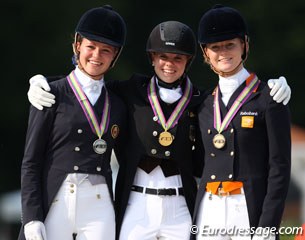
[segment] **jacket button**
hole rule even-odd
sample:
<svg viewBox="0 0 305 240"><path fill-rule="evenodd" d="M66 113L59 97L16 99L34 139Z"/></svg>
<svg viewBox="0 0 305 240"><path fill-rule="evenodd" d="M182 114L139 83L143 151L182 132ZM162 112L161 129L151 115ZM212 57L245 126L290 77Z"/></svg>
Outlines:
<svg viewBox="0 0 305 240"><path fill-rule="evenodd" d="M210 157L214 157L217 156L213 153L209 154L212 156Z"/></svg>
<svg viewBox="0 0 305 240"><path fill-rule="evenodd" d="M99 172L101 171L101 167L99 166L95 169Z"/></svg>
<svg viewBox="0 0 305 240"><path fill-rule="evenodd" d="M78 166L74 166L74 170L77 171L79 170L79 167Z"/></svg>
<svg viewBox="0 0 305 240"><path fill-rule="evenodd" d="M215 175L211 175L211 179L213 180L217 178L216 177Z"/></svg>
<svg viewBox="0 0 305 240"><path fill-rule="evenodd" d="M211 130L209 128L207 132L209 133L207 134L211 134Z"/></svg>
<svg viewBox="0 0 305 240"><path fill-rule="evenodd" d="M84 131L82 129L78 129L77 132L79 134L80 134Z"/></svg>
<svg viewBox="0 0 305 240"><path fill-rule="evenodd" d="M80 149L79 147L75 147L74 149L77 153L78 151L79 153Z"/></svg>
<svg viewBox="0 0 305 240"><path fill-rule="evenodd" d="M153 119L153 121L158 121L158 117L156 116L154 116Z"/></svg>
<svg viewBox="0 0 305 240"><path fill-rule="evenodd" d="M230 154L230 156L234 156L234 151L231 151Z"/></svg>
<svg viewBox="0 0 305 240"><path fill-rule="evenodd" d="M233 175L231 174L229 174L228 178L231 179L232 179Z"/></svg>
<svg viewBox="0 0 305 240"><path fill-rule="evenodd" d="M153 131L153 136L157 136L158 134L158 132L157 131Z"/></svg>
<svg viewBox="0 0 305 240"><path fill-rule="evenodd" d="M151 153L154 154L158 153L157 152L157 150L155 149L151 149Z"/></svg>
<svg viewBox="0 0 305 240"><path fill-rule="evenodd" d="M171 152L170 154L170 151L165 151L165 156L170 156Z"/></svg>
<svg viewBox="0 0 305 240"><path fill-rule="evenodd" d="M230 133L233 133L234 131L233 127L230 131Z"/></svg>

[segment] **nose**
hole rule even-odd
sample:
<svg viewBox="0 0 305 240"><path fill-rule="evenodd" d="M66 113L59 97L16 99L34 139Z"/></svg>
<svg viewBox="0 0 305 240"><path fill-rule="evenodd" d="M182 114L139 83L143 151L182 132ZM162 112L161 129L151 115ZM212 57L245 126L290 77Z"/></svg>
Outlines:
<svg viewBox="0 0 305 240"><path fill-rule="evenodd" d="M93 55L95 57L99 57L101 55L101 51L97 48L95 50L94 48Z"/></svg>
<svg viewBox="0 0 305 240"><path fill-rule="evenodd" d="M166 66L170 66L173 65L173 61L169 60L166 60L165 63Z"/></svg>

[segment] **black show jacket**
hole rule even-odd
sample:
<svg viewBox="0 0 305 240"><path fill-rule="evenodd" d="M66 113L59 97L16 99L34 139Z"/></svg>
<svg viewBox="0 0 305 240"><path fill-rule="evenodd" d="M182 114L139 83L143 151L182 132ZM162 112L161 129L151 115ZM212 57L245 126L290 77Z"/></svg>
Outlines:
<svg viewBox="0 0 305 240"><path fill-rule="evenodd" d="M124 149L126 160L125 162L120 162L120 167L116 183L115 200L117 212L117 238L118 238L123 219L136 172L138 166L141 159L147 157L153 157L175 162L181 176L187 205L190 212L192 215L197 189L197 184L194 176L201 177L202 161L195 156L200 155L200 148L197 148L197 144L200 140L198 128L197 116L196 112L200 102L202 102L202 94L197 89L193 88L193 94L190 102L175 127L169 130L174 137L174 141L171 145L166 147L162 146L158 143L158 136L160 132L165 131L157 122L153 120L154 114L149 102L147 91L147 86L150 80L150 77L135 74L129 80L120 82L112 86L114 91L123 98L128 108L128 130L129 136ZM163 103L163 112L172 108ZM158 134L157 136L152 135L155 130ZM171 152L169 156L164 153L167 151Z"/></svg>
<svg viewBox="0 0 305 240"><path fill-rule="evenodd" d="M217 181L239 181L243 182L249 216L250 227L279 227L284 207L290 179L291 149L290 122L290 115L288 107L274 102L270 94L270 90L266 83L261 82L256 92L253 92L244 104L238 111L233 120L225 131L222 133L226 139L226 144L224 148L220 149L216 149L213 145L212 140L217 132L214 128L214 122L213 103L214 97L211 91L200 107L198 115L203 144L205 153L204 158L204 169L197 196L194 213L194 221L195 223L200 203L205 193L206 182ZM221 114L223 119L229 108L245 86L245 82L233 94L226 108L220 99ZM247 127L242 127L242 123L246 116L254 119L254 124Z"/></svg>
<svg viewBox="0 0 305 240"><path fill-rule="evenodd" d="M123 140L126 133L127 114L125 105L121 99L112 92L108 90L110 101L110 117L108 130L102 137L107 143L107 149L105 153L100 155L94 152L92 145L94 141L99 137L92 131L84 113L66 78L50 83L51 91L56 97L56 104L49 108L45 108L42 112L31 106L30 111L24 156L21 171L22 206L23 224L33 220L38 220L43 222L48 212L50 206L63 181L69 173L78 173L99 174L104 176L112 197L112 171L110 167L110 161L112 148L116 153L119 160L122 156L120 152L120 144L125 141ZM100 122L104 104L104 95L102 94L93 107ZM19 239L24 239L23 230L22 226Z"/></svg>

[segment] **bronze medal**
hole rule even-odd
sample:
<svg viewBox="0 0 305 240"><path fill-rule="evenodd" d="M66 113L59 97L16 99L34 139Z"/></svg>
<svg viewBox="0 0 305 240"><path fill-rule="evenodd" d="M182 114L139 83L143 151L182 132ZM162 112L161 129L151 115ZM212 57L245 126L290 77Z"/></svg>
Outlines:
<svg viewBox="0 0 305 240"><path fill-rule="evenodd" d="M107 148L107 144L106 141L105 141L102 139L98 139L94 141L93 146L94 151L98 154L102 154L106 152Z"/></svg>
<svg viewBox="0 0 305 240"><path fill-rule="evenodd" d="M169 132L165 131L161 133L160 132L159 139L159 143L163 146L167 146L171 145L174 139L173 135Z"/></svg>
<svg viewBox="0 0 305 240"><path fill-rule="evenodd" d="M213 143L214 147L218 149L222 149L225 146L226 140L224 136L221 134L220 133L216 134L213 138Z"/></svg>

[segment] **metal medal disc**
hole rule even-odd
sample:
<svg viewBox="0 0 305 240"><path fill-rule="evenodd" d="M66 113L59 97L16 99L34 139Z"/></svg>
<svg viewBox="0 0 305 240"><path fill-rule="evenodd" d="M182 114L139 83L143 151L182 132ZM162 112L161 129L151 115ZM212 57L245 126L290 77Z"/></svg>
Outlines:
<svg viewBox="0 0 305 240"><path fill-rule="evenodd" d="M166 131L163 131L165 132L160 133L159 138L159 143L163 146L167 146L171 145L173 141L173 137L172 134Z"/></svg>
<svg viewBox="0 0 305 240"><path fill-rule="evenodd" d="M213 144L215 148L220 149L224 147L226 142L226 140L224 136L221 134L220 133L216 134L213 138Z"/></svg>
<svg viewBox="0 0 305 240"><path fill-rule="evenodd" d="M107 144L106 141L105 141L102 139L98 139L94 141L93 146L94 151L98 154L102 154L106 152L107 148Z"/></svg>

